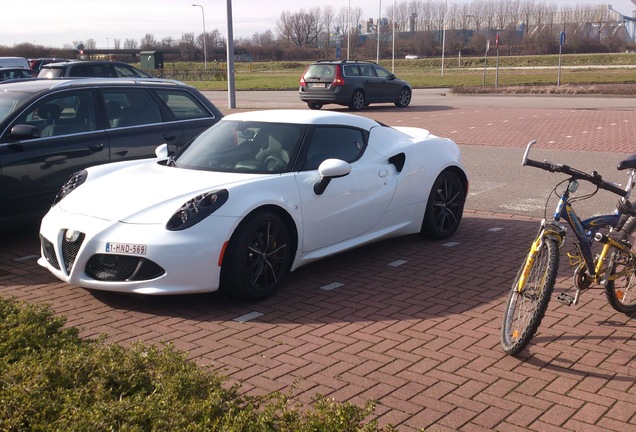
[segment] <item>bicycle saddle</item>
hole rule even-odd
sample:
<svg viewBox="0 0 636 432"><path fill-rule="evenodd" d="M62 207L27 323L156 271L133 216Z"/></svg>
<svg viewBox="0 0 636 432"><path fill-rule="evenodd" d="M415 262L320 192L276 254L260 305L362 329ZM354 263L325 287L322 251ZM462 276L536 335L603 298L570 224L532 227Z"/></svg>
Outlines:
<svg viewBox="0 0 636 432"><path fill-rule="evenodd" d="M618 163L617 168L619 170L632 169L636 168L636 154L630 156L622 161Z"/></svg>

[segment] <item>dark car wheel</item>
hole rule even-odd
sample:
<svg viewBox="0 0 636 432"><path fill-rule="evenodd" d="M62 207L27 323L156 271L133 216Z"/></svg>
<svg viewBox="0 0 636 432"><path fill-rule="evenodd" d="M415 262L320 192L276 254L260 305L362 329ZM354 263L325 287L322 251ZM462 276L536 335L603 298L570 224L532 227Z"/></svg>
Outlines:
<svg viewBox="0 0 636 432"><path fill-rule="evenodd" d="M363 91L361 90L357 90L353 93L351 101L349 105L350 110L354 111L358 111L362 109L365 105L365 96Z"/></svg>
<svg viewBox="0 0 636 432"><path fill-rule="evenodd" d="M310 109L315 110L319 110L322 108L323 104L318 102L308 102L307 104Z"/></svg>
<svg viewBox="0 0 636 432"><path fill-rule="evenodd" d="M458 228L462 218L465 201L465 190L458 175L451 171L445 171L437 177L433 185L427 204L424 218L422 226L422 234L430 238L437 239L444 239L450 237Z"/></svg>
<svg viewBox="0 0 636 432"><path fill-rule="evenodd" d="M232 295L247 300L259 300L267 297L274 293L289 271L290 266L291 248L290 237L286 226L280 217L273 212L265 211L248 216L241 224L229 242L222 264L221 282L223 290Z"/></svg>
<svg viewBox="0 0 636 432"><path fill-rule="evenodd" d="M407 107L410 103L412 95L411 89L407 88L403 88L400 92L400 94L398 100L394 104L398 107Z"/></svg>

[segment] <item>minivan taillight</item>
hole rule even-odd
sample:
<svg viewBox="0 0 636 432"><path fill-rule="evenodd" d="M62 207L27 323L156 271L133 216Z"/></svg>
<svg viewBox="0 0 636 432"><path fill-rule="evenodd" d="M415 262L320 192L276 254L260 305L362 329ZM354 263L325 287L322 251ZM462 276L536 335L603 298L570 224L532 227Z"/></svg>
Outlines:
<svg viewBox="0 0 636 432"><path fill-rule="evenodd" d="M341 68L336 66L335 71L335 75L334 79L331 84L332 87L337 86L344 86L345 82L344 83L344 79L341 74Z"/></svg>

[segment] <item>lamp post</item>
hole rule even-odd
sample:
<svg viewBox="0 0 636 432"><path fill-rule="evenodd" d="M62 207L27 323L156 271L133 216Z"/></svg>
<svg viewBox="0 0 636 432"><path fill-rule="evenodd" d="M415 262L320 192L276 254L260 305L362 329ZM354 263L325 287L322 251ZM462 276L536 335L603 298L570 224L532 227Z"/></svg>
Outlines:
<svg viewBox="0 0 636 432"><path fill-rule="evenodd" d="M234 65L233 27L232 10L232 0L227 0L226 6L227 12L227 68L228 90L228 107L232 109L236 108L235 88Z"/></svg>
<svg viewBox="0 0 636 432"><path fill-rule="evenodd" d="M446 0L444 12L443 17L443 26L442 43L441 64L441 77L444 77L444 64L445 48L446 26L446 17L448 5L448 1Z"/></svg>
<svg viewBox="0 0 636 432"><path fill-rule="evenodd" d="M200 7L202 12L203 32L203 40L204 60L204 68L207 69L207 53L206 40L207 38L205 26L205 15L203 6L198 4L192 4L192 6L196 7Z"/></svg>

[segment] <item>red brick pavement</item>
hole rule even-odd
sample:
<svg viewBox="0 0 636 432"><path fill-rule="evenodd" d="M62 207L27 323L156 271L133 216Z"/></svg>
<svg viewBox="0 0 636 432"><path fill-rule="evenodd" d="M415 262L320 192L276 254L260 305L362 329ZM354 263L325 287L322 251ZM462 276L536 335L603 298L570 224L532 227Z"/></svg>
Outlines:
<svg viewBox="0 0 636 432"><path fill-rule="evenodd" d="M215 370L252 395L282 390L301 402L310 402L318 394L361 404L370 399L378 401L376 413L381 424L393 423L401 431L493 430L606 431L636 430L636 362L636 322L608 307L601 289L585 292L578 307L566 307L553 300L534 342L518 359L504 355L499 345L500 323L508 289L539 221L527 217L467 210L461 229L450 241L433 242L410 236L371 245L305 267L294 272L276 296L258 303L242 303L217 294L171 297L141 297L92 292L62 284L35 263L39 250L36 228L0 236L0 295L50 305L88 338L106 334L109 341L128 345L139 340L159 344L170 342L200 364ZM436 134L452 136L461 144L523 146L530 132L555 140L555 148L568 145L568 136L581 130L578 145L616 145L616 151L627 151L633 135L632 112L619 110L594 117L592 111L546 113L540 110L495 111L499 123L488 126L482 112L475 112L474 122L458 112L443 113L432 109L420 113L398 109L390 124L400 121L416 127L419 120ZM571 288L572 270L564 261L556 290ZM620 125L620 140L615 133L609 142L601 139L614 122ZM532 132L532 115L542 116L542 125Z"/></svg>

